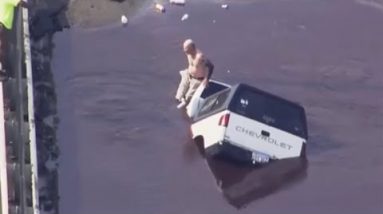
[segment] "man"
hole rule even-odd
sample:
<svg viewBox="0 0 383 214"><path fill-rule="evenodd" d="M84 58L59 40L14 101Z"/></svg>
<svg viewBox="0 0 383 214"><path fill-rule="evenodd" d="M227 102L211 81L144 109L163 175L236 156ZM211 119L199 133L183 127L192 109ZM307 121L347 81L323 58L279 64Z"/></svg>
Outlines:
<svg viewBox="0 0 383 214"><path fill-rule="evenodd" d="M194 93L198 87L202 84L206 87L209 79L213 71L214 66L210 61L206 59L203 53L197 48L195 44L191 39L187 39L183 44L183 50L187 57L188 67L184 70L180 71L181 79L175 98L181 103L176 108L181 108L187 105L190 101Z"/></svg>
<svg viewBox="0 0 383 214"><path fill-rule="evenodd" d="M6 45L5 39L5 35L8 31L12 29L13 22L14 16L14 9L20 2L23 6L26 5L26 0L23 1L19 0L0 0L0 72L3 68L2 69L2 65L4 58L4 53L6 49L5 45ZM0 75L2 75L1 72Z"/></svg>

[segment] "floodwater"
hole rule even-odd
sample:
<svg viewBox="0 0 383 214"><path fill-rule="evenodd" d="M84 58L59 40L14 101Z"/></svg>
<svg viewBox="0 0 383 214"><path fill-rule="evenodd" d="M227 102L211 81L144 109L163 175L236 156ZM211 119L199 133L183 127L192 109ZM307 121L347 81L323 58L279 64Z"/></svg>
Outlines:
<svg viewBox="0 0 383 214"><path fill-rule="evenodd" d="M55 35L55 46L52 67L55 79L60 120L58 138L61 151L59 172L60 210L62 214L124 214L129 213L140 214L177 213L181 214L282 213L374 214L383 212L383 59L383 7L369 1L335 0L300 0L228 1L229 9L223 10L218 1L189 1L185 7L168 7L166 14L159 14L149 8L132 18L126 28L113 24L96 28L74 28ZM179 79L178 71L187 63L181 48L182 40L191 37L215 64L214 79L230 83L245 82L302 104L306 108L309 130L309 139L307 147L308 160L288 160L257 169L234 165L221 160L205 160L189 137L189 123L182 112L176 109L174 95ZM190 18L181 23L180 18L186 12Z"/></svg>

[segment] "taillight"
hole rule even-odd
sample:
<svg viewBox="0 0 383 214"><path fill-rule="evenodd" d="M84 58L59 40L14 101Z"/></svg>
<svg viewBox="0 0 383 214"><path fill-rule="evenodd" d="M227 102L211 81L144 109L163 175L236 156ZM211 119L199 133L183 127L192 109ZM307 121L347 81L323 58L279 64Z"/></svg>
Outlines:
<svg viewBox="0 0 383 214"><path fill-rule="evenodd" d="M219 126L222 126L227 127L229 122L230 116L230 114L228 113L223 115L222 115L219 120Z"/></svg>

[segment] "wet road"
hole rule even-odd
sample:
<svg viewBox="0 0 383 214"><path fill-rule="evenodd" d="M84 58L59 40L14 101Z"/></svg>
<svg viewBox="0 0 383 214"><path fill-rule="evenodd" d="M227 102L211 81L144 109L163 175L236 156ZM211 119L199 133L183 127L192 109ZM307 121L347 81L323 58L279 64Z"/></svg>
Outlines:
<svg viewBox="0 0 383 214"><path fill-rule="evenodd" d="M55 35L55 46L53 63L60 120L58 137L61 150L60 165L60 209L62 214L74 214L135 213L139 214L164 213L221 213L349 213L383 213L383 135L383 102L381 98L383 91L383 11L371 4L359 4L363 1L330 0L319 1L297 0L241 1L229 2L230 8L224 11L217 2L199 0L182 7L170 7L166 14L159 14L147 9L132 19L126 28L111 25L92 29L73 28ZM173 99L179 78L178 71L185 66L186 61L180 47L181 42L188 37L192 38L217 66L213 78L230 83L245 82L300 103L306 108L309 128L308 162L295 161L283 163L264 169L249 169L208 162L199 155L197 148L188 138L188 122L176 108ZM186 11L191 17L183 23L179 19Z"/></svg>

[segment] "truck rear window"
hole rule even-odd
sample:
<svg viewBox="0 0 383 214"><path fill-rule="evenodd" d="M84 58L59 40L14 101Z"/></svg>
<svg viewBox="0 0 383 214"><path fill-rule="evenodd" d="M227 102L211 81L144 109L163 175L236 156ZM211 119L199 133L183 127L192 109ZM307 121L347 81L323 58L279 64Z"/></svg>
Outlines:
<svg viewBox="0 0 383 214"><path fill-rule="evenodd" d="M207 88L205 88L201 95L201 98L205 99L206 98L214 94L227 88L228 88L227 86L213 82L209 82L209 84Z"/></svg>
<svg viewBox="0 0 383 214"><path fill-rule="evenodd" d="M230 91L231 90L227 89L223 91L213 95L207 98L204 102L198 115L201 116L206 115L222 107L227 99L230 92Z"/></svg>
<svg viewBox="0 0 383 214"><path fill-rule="evenodd" d="M300 107L286 101L270 95L255 91L249 90L245 90L240 90L234 98L231 105L233 109L230 109L234 112L244 116L263 123L274 127L293 134L307 139L306 125L304 117L304 112Z"/></svg>

